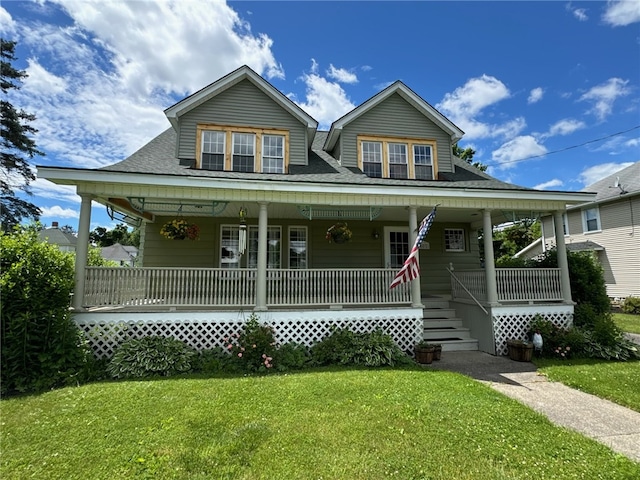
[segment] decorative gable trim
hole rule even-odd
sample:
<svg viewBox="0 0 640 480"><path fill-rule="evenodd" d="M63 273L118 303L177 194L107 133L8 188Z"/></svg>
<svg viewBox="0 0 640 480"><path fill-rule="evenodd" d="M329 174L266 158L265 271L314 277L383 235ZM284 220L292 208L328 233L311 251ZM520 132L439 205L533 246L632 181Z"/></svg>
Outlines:
<svg viewBox="0 0 640 480"><path fill-rule="evenodd" d="M314 133L318 126L318 122L262 77L249 67L245 65L182 100L170 107L164 110L165 115L176 130L178 129L179 117L244 80L248 80L299 121L306 126L310 134L308 138L312 139Z"/></svg>
<svg viewBox="0 0 640 480"><path fill-rule="evenodd" d="M339 119L335 121L332 125L323 148L326 151L330 151L334 148L344 126L348 124L367 112L385 100L390 96L397 93L410 104L450 135L453 144L463 137L464 132L460 129L437 110L408 87L400 81L397 81Z"/></svg>

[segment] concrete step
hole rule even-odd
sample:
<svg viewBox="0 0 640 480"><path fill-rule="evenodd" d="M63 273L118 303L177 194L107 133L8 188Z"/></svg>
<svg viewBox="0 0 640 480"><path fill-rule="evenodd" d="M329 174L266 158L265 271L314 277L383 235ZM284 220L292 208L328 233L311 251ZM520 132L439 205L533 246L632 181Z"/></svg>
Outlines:
<svg viewBox="0 0 640 480"><path fill-rule="evenodd" d="M462 328L463 324L461 319L457 318L439 318L437 319L432 318L428 319L423 319L423 328Z"/></svg>

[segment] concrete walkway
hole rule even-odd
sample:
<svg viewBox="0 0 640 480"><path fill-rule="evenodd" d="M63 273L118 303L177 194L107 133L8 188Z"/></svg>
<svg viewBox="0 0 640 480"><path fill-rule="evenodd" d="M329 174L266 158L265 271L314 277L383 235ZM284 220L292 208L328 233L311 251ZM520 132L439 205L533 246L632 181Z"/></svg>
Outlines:
<svg viewBox="0 0 640 480"><path fill-rule="evenodd" d="M550 381L543 375L538 374L533 363L512 361L507 357L495 356L480 352L450 352L444 351L440 361L435 361L426 368L459 372L483 382L504 394L515 399L548 417L554 423L577 431L606 445L616 452L625 455L636 462L640 462L640 413L592 395L568 387L560 383Z"/></svg>

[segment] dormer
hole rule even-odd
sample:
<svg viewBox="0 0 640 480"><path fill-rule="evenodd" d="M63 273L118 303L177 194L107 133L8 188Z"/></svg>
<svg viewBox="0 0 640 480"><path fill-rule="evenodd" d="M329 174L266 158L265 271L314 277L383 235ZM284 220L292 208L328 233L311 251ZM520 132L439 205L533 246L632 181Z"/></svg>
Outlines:
<svg viewBox="0 0 640 480"><path fill-rule="evenodd" d="M360 169L365 175L376 178L434 180L438 179L438 173L453 172L452 146L462 138L464 132L400 81L397 81L333 123L323 149L338 159L343 166Z"/></svg>
<svg viewBox="0 0 640 480"><path fill-rule="evenodd" d="M231 73L166 109L165 114L177 134L176 155L181 161L197 169L225 171L267 173L287 173L290 165L308 165L308 150L312 143L318 123L293 102L248 66L244 66Z"/></svg>

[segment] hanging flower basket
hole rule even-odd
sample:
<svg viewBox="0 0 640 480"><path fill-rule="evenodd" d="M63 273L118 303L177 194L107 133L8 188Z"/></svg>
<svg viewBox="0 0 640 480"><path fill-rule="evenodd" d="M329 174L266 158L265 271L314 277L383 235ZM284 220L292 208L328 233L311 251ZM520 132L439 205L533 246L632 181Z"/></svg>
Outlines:
<svg viewBox="0 0 640 480"><path fill-rule="evenodd" d="M196 240L199 238L200 230L198 225L189 223L186 219L178 218L179 219L174 219L164 224L160 231L161 235L168 239L177 240L183 240L187 239L192 240Z"/></svg>
<svg viewBox="0 0 640 480"><path fill-rule="evenodd" d="M335 243L340 244L345 243L351 240L352 236L352 232L348 227L347 223L343 222L338 222L330 227L327 231L325 236L326 240L330 243Z"/></svg>

